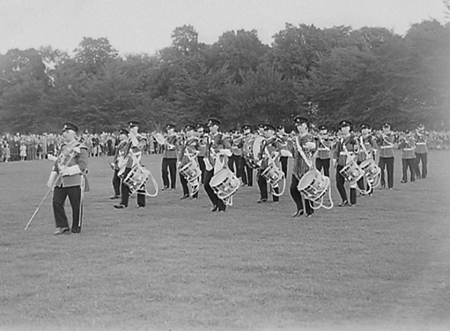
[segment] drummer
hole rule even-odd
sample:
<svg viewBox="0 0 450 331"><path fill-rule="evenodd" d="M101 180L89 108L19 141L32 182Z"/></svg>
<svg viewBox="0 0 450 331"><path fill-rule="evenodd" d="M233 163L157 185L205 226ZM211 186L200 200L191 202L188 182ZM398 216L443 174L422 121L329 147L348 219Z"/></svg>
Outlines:
<svg viewBox="0 0 450 331"><path fill-rule="evenodd" d="M182 143L180 152L179 157L179 162L178 169L182 169L184 165L188 164L190 162L194 162L197 167L198 167L197 155L200 149L199 139L195 135L195 127L189 124L184 127L184 130L186 135ZM180 180L183 190L183 194L180 198L181 201L187 198L195 199L198 198L198 190L190 195L188 181L180 171ZM201 181L201 178L199 178L198 185Z"/></svg>
<svg viewBox="0 0 450 331"><path fill-rule="evenodd" d="M302 194L298 189L298 185L303 176L310 170L313 168L312 156L316 149L316 144L313 137L309 132L308 118L297 116L293 119L299 134L294 137L294 142L292 152L294 158L293 163L292 178L290 188L290 194L296 205L297 211L291 216L298 217L306 213L306 217L312 216L314 211L312 207L311 201L306 198L302 199ZM303 199L304 205L302 202Z"/></svg>
<svg viewBox="0 0 450 331"><path fill-rule="evenodd" d="M272 161L279 169L280 165L280 151L282 147L281 145L282 141L275 134L276 130L274 126L270 124L264 125L265 139L261 147L261 164L258 170L257 176L257 180L260 191L260 199L256 202L261 203L267 202L268 198L268 185L266 178L261 174L266 170ZM279 188L277 184L276 187L272 187L271 191L273 198L273 202L278 203L279 201Z"/></svg>
<svg viewBox="0 0 450 331"><path fill-rule="evenodd" d="M360 147L357 158L357 164L359 165L366 160L371 159L375 162L375 158L376 150L377 146L376 139L372 134L372 128L369 124L365 123L361 123L360 126L361 134L359 138L359 143ZM358 187L363 193L363 195L367 194L372 197L373 191L373 187L369 187L368 182L365 183L365 179L363 176L358 182Z"/></svg>
<svg viewBox="0 0 450 331"><path fill-rule="evenodd" d="M341 171L346 165L355 160L355 154L359 146L356 138L351 132L351 122L347 120L343 120L339 122L341 135L334 152L334 163L336 167L336 185L342 201L339 205L339 207L352 206L356 204L356 183L350 186L350 201L349 203L345 187L345 177L341 173Z"/></svg>
<svg viewBox="0 0 450 331"><path fill-rule="evenodd" d="M240 164L242 179L243 186L249 186L249 187L253 186L253 169L246 161L244 155L245 157L245 152L244 147L249 144L253 137L252 133L251 132L251 126L249 125L243 125L242 127L243 137L240 142L239 147L241 148L242 152L240 163Z"/></svg>
<svg viewBox="0 0 450 331"><path fill-rule="evenodd" d="M207 194L213 205L210 212L225 212L226 206L223 200L219 198L213 189L210 185L211 180L215 174L216 174L226 166L228 161L227 158L227 154L231 155L229 140L225 139L222 133L219 132L219 126L221 122L215 118L210 118L207 123L210 133L208 140L209 140L206 148L205 159L205 167L206 169L204 181L204 187Z"/></svg>

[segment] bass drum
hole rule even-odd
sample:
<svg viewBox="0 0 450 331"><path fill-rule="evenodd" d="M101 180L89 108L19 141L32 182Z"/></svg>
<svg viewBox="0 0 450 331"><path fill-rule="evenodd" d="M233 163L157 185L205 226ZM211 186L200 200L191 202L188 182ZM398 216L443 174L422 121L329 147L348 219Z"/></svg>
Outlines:
<svg viewBox="0 0 450 331"><path fill-rule="evenodd" d="M166 140L164 136L163 135L163 134L156 132L158 133L154 133L153 135L155 139L158 143L160 145L164 145L166 142Z"/></svg>
<svg viewBox="0 0 450 331"><path fill-rule="evenodd" d="M249 139L244 144L244 152L243 150L244 158L245 160L248 165L253 168L258 168L259 166L258 164L260 160L259 155L261 151L262 142L266 139L260 136L256 136Z"/></svg>

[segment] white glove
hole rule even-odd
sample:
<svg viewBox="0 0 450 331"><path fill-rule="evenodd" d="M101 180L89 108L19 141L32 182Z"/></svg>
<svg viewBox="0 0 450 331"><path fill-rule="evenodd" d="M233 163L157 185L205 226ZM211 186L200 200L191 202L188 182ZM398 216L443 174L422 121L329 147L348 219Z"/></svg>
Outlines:
<svg viewBox="0 0 450 331"><path fill-rule="evenodd" d="M55 171L51 171L49 178L47 182L47 187L51 188L54 184L55 180L57 176L57 172Z"/></svg>
<svg viewBox="0 0 450 331"><path fill-rule="evenodd" d="M332 160L333 166L334 167L336 167L337 164L336 159L334 159Z"/></svg>

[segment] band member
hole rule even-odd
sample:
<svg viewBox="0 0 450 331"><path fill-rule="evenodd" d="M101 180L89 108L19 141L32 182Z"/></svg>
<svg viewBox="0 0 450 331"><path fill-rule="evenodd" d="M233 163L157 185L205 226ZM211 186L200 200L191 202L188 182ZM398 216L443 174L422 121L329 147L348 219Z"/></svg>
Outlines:
<svg viewBox="0 0 450 331"><path fill-rule="evenodd" d="M415 144L413 135L411 131L406 130L403 135L399 139L398 148L402 150L402 178L401 183L407 183L407 171L409 167L410 173L410 181L413 182L415 181L416 165Z"/></svg>
<svg viewBox="0 0 450 331"><path fill-rule="evenodd" d="M129 131L126 129L119 129L119 142L115 150L115 153L113 161L111 164L111 166L114 171L112 182L115 194L109 198L111 199L117 199L121 197L121 179L118 174L121 168L125 166L125 155L127 147L128 137Z"/></svg>
<svg viewBox="0 0 450 331"><path fill-rule="evenodd" d="M282 155L285 154L281 151L288 151L289 147L288 146L288 136L283 125L279 125L277 128L277 136L281 139L280 144L280 149L281 147L280 154L281 152L280 160L281 168L285 176L285 178L287 178L288 160L288 156L286 155Z"/></svg>
<svg viewBox="0 0 450 331"><path fill-rule="evenodd" d="M316 140L318 147L317 146L316 169L320 172L323 168L323 172L325 176L329 177L330 164L331 156L331 149L334 143L328 133L328 129L326 125L321 125L318 127L319 133Z"/></svg>
<svg viewBox="0 0 450 331"><path fill-rule="evenodd" d="M87 170L88 150L86 146L76 140L78 128L75 124L67 122L64 123L62 135L64 142L61 147L47 183L48 187L54 187L53 200L53 210L55 219L56 227L55 235L67 233L80 233L82 225L83 199L83 193L88 190L86 178ZM67 196L68 196L72 209L72 225L70 229L64 207Z"/></svg>
<svg viewBox="0 0 450 331"><path fill-rule="evenodd" d="M136 164L140 162L140 160L144 146L143 142L147 139L138 133L139 129L139 121L133 120L128 122L129 128L129 136L127 142L126 149L124 153L124 162L125 166L120 169L118 174L122 179L126 178ZM121 200L120 204L114 206L115 208L120 209L127 208L129 202L130 190L123 179L121 189ZM141 188L137 193L137 200L138 208L144 208L146 204L145 192L145 188Z"/></svg>
<svg viewBox="0 0 450 331"><path fill-rule="evenodd" d="M221 212L225 212L226 208L225 204L216 194L210 185L211 180L214 175L223 168L224 165L227 165L227 154L231 156L231 152L229 151L230 145L229 141L223 137L223 134L219 132L220 121L214 118L210 118L207 125L210 131L210 134L205 156L205 162L206 170L204 184L205 190L213 205L211 211L214 212L218 211Z"/></svg>
<svg viewBox="0 0 450 331"><path fill-rule="evenodd" d="M309 217L313 215L314 209L312 208L311 201L302 197L302 193L298 189L298 185L301 179L313 166L311 158L316 149L316 144L313 137L309 132L308 119L297 115L294 120L298 133L294 138L294 142L292 150L293 158L293 163L292 178L290 188L290 194L296 205L297 211L291 216L296 217L303 215L306 211L306 217Z"/></svg>
<svg viewBox="0 0 450 331"><path fill-rule="evenodd" d="M256 202L261 203L267 202L268 198L268 189L267 180L262 175L263 171L268 167L270 162L274 162L278 168L280 167L280 163L279 159L281 146L280 145L280 140L275 134L275 127L267 123L264 128L265 132L265 139L261 147L260 156L261 164L258 170L257 176L257 180L260 191L260 199ZM270 188L272 193L274 202L279 202L279 186Z"/></svg>
<svg viewBox="0 0 450 331"><path fill-rule="evenodd" d="M251 126L249 125L243 125L242 127L243 135L241 141L240 139L239 147L241 148L242 154L241 152L240 164L242 179L243 186L247 186L252 187L253 185L253 168L246 163L244 156L244 146L247 142L248 144L253 137L251 133Z"/></svg>
<svg viewBox="0 0 450 331"><path fill-rule="evenodd" d="M206 152L206 148L208 136L204 131L205 127L204 124L200 123L196 126L197 132L197 136L199 140L199 147L200 149L198 154L197 159L200 169L202 173L201 180L201 184L204 184L205 170L205 166L204 157Z"/></svg>
<svg viewBox="0 0 450 331"><path fill-rule="evenodd" d="M265 124L258 124L257 129L257 130L256 134L262 137L265 137L265 133L264 130Z"/></svg>
<svg viewBox="0 0 450 331"><path fill-rule="evenodd" d="M179 158L179 163L178 170L182 169L184 166L190 162L194 162L198 168L197 155L200 148L199 139L195 135L195 127L192 125L186 125L184 129L186 135L181 147ZM190 196L188 181L181 172L180 174L180 180L183 190L183 194L180 199L182 200L190 197L192 199L198 198L198 187L200 186L201 178L198 178L198 180L196 188L196 192L192 192Z"/></svg>
<svg viewBox="0 0 450 331"><path fill-rule="evenodd" d="M366 123L362 123L360 126L361 134L358 139L360 148L357 157L357 163L358 165L367 160L367 159L371 159L375 160L377 147L376 141L375 137L371 133L372 129L370 125ZM371 187L369 191L369 186L364 177L362 177L358 182L358 186L362 192L366 193L371 197L373 193L373 187Z"/></svg>
<svg viewBox="0 0 450 331"><path fill-rule="evenodd" d="M177 168L176 170L177 160L177 151L178 137L175 131L175 125L171 124L166 124L167 135L165 141L165 147L162 162L162 177L164 186L162 190L172 189L176 189L176 176ZM170 174L170 181L169 178L169 172Z"/></svg>
<svg viewBox="0 0 450 331"><path fill-rule="evenodd" d="M418 179L425 179L427 175L427 151L428 153L427 142L428 138L424 128L424 124L420 124L417 129L415 135L416 145L415 152L416 160L415 167L416 175ZM420 162L422 165L422 173L420 170L419 166Z"/></svg>
<svg viewBox="0 0 450 331"><path fill-rule="evenodd" d="M382 132L377 137L377 143L380 148L379 162L378 166L380 167L381 171L381 188L386 188L385 173L385 167L387 171L387 180L389 189L393 189L394 181L394 151L393 149L395 140L395 136L391 129L390 123L384 123L382 127Z"/></svg>
<svg viewBox="0 0 450 331"><path fill-rule="evenodd" d="M242 151L240 147L239 146L241 135L237 133L236 129L232 129L231 131L230 129L230 142L231 146L230 147L232 154L229 159L228 162L228 166L231 171L235 173L238 178L242 178L242 177L239 165L239 161L242 156Z"/></svg>
<svg viewBox="0 0 450 331"><path fill-rule="evenodd" d="M351 122L346 120L339 121L341 136L340 140L337 143L334 153L334 162L336 166L336 185L341 198L341 202L339 205L340 207L347 206L352 206L356 204L356 183L350 186L350 202L348 201L347 194L345 187L345 177L341 174L341 170L349 163L355 159L358 148L358 143L355 137L351 132Z"/></svg>

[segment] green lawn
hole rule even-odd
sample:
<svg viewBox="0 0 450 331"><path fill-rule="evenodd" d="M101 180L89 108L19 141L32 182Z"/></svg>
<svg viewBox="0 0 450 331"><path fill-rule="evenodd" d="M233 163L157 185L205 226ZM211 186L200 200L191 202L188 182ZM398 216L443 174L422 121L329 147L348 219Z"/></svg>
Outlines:
<svg viewBox="0 0 450 331"><path fill-rule="evenodd" d="M48 189L45 185L51 165L49 161L0 163L1 203L0 262L0 329L29 330L208 330L339 329L446 330L450 328L450 153L446 151L431 151L429 155L429 178L413 183L401 184L401 158L397 155L395 167L395 190L375 190L374 197L359 197L357 207L317 211L312 218L290 218L295 209L288 187L279 204L256 204L259 197L257 186L241 188L234 197L234 205L224 213L211 213L209 200L202 187L199 200L179 200L181 189L161 192L156 198L148 198L146 209L135 209L136 201L132 198L129 209L117 210L113 208L111 180L112 173L105 158L90 158L90 192L86 194L84 223L81 235L53 236L54 225L50 195L27 231L23 229ZM144 156L145 163L161 184L160 156ZM338 196L332 179L333 200L338 203Z"/></svg>

